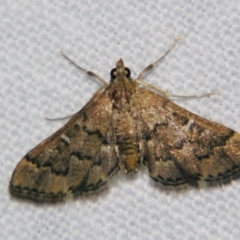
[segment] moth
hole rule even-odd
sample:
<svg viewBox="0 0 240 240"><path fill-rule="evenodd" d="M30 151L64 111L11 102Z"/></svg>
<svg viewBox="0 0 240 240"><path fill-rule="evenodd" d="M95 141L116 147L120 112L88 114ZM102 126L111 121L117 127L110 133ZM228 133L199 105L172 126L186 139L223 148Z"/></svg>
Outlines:
<svg viewBox="0 0 240 240"><path fill-rule="evenodd" d="M94 73L85 71L89 75L95 77L103 82L103 86L82 109L78 112L58 131L39 144L23 157L14 170L10 181L9 190L12 195L22 198L27 198L39 202L55 202L62 201L69 197L75 197L96 191L105 185L111 177L121 169L127 173L137 172L141 163L147 165L151 178L162 185L175 187L183 185L190 185L196 187L222 185L240 177L240 135L232 130L226 127L198 116L173 103L168 97L166 93L141 81L142 76L148 71L170 51L175 44L157 61L146 68L136 80L132 80L130 70L125 67L122 58L117 62L116 67L111 72L111 79L109 85Z"/></svg>

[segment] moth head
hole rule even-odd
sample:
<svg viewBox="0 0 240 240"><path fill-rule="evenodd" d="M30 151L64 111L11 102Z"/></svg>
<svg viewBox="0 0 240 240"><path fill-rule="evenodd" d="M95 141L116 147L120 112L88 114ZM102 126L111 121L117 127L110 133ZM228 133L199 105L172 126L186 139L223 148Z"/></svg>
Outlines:
<svg viewBox="0 0 240 240"><path fill-rule="evenodd" d="M117 62L116 67L117 68L112 69L110 73L111 78L111 82L115 80L115 79L121 75L126 77L126 78L130 79L131 73L130 69L126 67L124 67L123 60L121 59Z"/></svg>

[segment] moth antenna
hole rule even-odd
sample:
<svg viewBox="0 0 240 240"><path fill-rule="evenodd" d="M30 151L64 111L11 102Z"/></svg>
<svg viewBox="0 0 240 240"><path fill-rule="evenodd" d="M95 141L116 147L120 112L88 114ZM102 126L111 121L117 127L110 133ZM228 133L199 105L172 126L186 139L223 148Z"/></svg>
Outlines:
<svg viewBox="0 0 240 240"><path fill-rule="evenodd" d="M171 51L181 39L182 38L180 35L179 37L175 39L175 40L166 52L156 61L152 63L148 66L138 75L137 80L138 80L142 79L143 75L144 75L156 66L156 64L165 58Z"/></svg>
<svg viewBox="0 0 240 240"><path fill-rule="evenodd" d="M88 71L81 67L67 56L63 51L60 51L62 56L65 58L72 64L82 71L89 76L94 78L101 82L102 84L106 86L109 85L102 79L104 78L102 78L96 74L90 71Z"/></svg>

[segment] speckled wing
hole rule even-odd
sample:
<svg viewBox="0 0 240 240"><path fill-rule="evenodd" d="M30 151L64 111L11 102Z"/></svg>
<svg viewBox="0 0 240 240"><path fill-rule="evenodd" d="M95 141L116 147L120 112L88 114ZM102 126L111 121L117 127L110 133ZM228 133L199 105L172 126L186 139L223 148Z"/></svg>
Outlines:
<svg viewBox="0 0 240 240"><path fill-rule="evenodd" d="M105 185L111 175L117 172L119 167L117 157L113 145L114 139L112 125L112 104L109 99L107 91L93 97L85 107L76 114L59 130L51 136L31 150L18 164L12 175L9 188L11 194L18 197L27 198L40 202L52 202L61 201L68 197L79 195L94 191Z"/></svg>
<svg viewBox="0 0 240 240"><path fill-rule="evenodd" d="M156 181L168 186L176 186L186 184L198 187L211 186L228 183L232 180L240 177L240 135L232 130L219 124L213 122L200 117L182 108L165 98L147 89L142 88L138 88L135 94L135 103L139 116L142 120L142 137L143 159L148 165L151 177Z"/></svg>

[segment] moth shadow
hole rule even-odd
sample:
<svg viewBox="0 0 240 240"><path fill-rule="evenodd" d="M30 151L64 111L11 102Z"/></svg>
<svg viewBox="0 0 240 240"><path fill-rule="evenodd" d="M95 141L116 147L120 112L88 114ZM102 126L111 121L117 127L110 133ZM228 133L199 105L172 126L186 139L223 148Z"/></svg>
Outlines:
<svg viewBox="0 0 240 240"><path fill-rule="evenodd" d="M191 191L196 191L196 192L200 190L206 192L206 193L216 191L220 189L226 188L231 186L231 183L228 183L224 184L218 183L211 185L201 186L197 186L186 184L175 186L168 186L164 185L159 182L155 182L154 180L150 178L149 181L149 185L156 190L160 192L160 191L168 195L171 194L176 194L178 195L183 194L187 194Z"/></svg>
<svg viewBox="0 0 240 240"><path fill-rule="evenodd" d="M83 204L88 202L90 201L94 202L98 201L101 196L101 199L107 196L109 191L108 190L108 185L105 185L105 186L99 189L92 192L82 193L77 194L74 196L67 196L62 199L56 199L48 200L48 201L35 198L24 197L12 195L11 193L8 194L11 201L16 203L27 204L31 204L34 206L38 207L47 206L52 207L66 204L67 203L75 202L79 199Z"/></svg>
<svg viewBox="0 0 240 240"><path fill-rule="evenodd" d="M79 201L83 204L90 201L95 202L99 200L99 198L104 198L108 196L111 189L115 187L118 188L120 183L125 181L128 182L134 181L137 177L138 174L131 173L129 174L124 174L121 170L113 176L111 178L107 184L102 186L98 189L95 189L91 191L85 192L81 192L67 195L62 198L42 199L33 195L33 198L28 195L15 195L11 194L11 191L9 187L8 195L10 200L16 203L31 204L37 207L48 206L52 207L55 205L60 206L58 205L63 205L66 203L70 204L68 203Z"/></svg>
<svg viewBox="0 0 240 240"><path fill-rule="evenodd" d="M143 168L145 169L142 169L144 175L148 175L149 178L148 182L149 186L150 187L160 192L162 192L168 195L171 194L178 194L176 195L182 194L186 194L190 192L191 191L199 191L199 190L203 191L208 192L225 188L229 187L233 184L235 179L230 180L225 182L213 182L210 184L205 182L205 184L194 184L188 183L177 185L178 186L165 185L160 182L158 182L151 178L150 174L149 174L147 169Z"/></svg>

